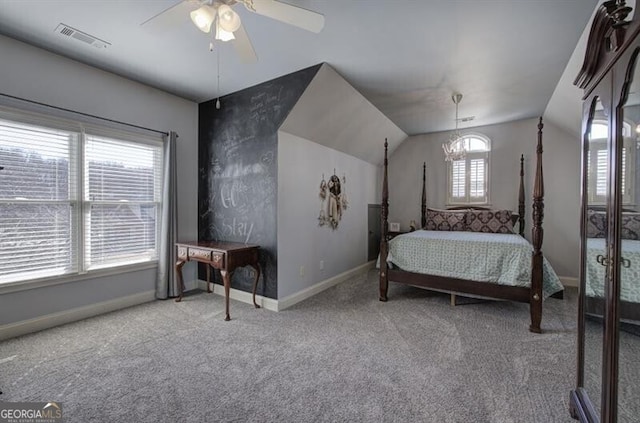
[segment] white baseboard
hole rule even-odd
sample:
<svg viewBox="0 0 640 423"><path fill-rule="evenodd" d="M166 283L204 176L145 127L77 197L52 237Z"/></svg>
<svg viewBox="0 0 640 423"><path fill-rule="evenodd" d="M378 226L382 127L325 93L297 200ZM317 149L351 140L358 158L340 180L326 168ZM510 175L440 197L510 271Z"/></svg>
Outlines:
<svg viewBox="0 0 640 423"><path fill-rule="evenodd" d="M22 321L12 323L0 326L0 341L3 340L65 324L125 308L155 300L155 290L151 290L102 302L53 313Z"/></svg>
<svg viewBox="0 0 640 423"><path fill-rule="evenodd" d="M230 299L253 305L252 293L232 288L231 287L229 297ZM258 295L256 295L256 303L267 310L278 311L277 300L276 300ZM224 297L224 286L212 283L213 293ZM197 283L199 289L207 291L207 281L198 280Z"/></svg>
<svg viewBox="0 0 640 423"><path fill-rule="evenodd" d="M559 276L559 278L561 282L564 287L573 287L578 288L579 284L578 278L572 277L563 276Z"/></svg>
<svg viewBox="0 0 640 423"><path fill-rule="evenodd" d="M346 280L359 274L367 272L375 266L375 261L371 261L364 264L339 274L316 284L303 290L278 300L278 310L283 310L296 304Z"/></svg>
<svg viewBox="0 0 640 423"><path fill-rule="evenodd" d="M317 294L352 277L362 273L365 273L375 266L375 261L371 261L330 278L282 299L277 300L257 295L256 296L256 303L267 310L276 311L281 311ZM253 304L252 293L231 288L229 298L249 304ZM224 286L217 284L213 284L213 292L224 297ZM198 280L198 287L203 290L206 290L206 281Z"/></svg>

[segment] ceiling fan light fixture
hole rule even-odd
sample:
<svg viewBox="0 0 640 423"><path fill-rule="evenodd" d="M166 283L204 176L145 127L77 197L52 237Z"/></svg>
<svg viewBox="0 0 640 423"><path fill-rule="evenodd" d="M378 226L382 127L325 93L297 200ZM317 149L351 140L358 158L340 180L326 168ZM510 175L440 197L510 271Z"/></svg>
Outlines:
<svg viewBox="0 0 640 423"><path fill-rule="evenodd" d="M215 18L215 14L209 5L205 5L191 12L190 15L192 21L202 32L209 33L211 29L211 26Z"/></svg>
<svg viewBox="0 0 640 423"><path fill-rule="evenodd" d="M219 23L217 20L215 25L216 29L215 39L217 40L224 41L222 42L230 41L235 39L233 32L226 31Z"/></svg>
<svg viewBox="0 0 640 423"><path fill-rule="evenodd" d="M241 23L239 15L229 6L225 4L218 6L218 16L219 24L225 31L233 33L235 31L240 27Z"/></svg>

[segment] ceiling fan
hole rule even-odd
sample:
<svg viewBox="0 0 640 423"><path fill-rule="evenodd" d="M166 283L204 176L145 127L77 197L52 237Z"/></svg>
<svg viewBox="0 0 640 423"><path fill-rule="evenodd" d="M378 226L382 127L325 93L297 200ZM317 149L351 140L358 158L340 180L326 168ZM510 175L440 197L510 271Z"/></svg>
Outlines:
<svg viewBox="0 0 640 423"><path fill-rule="evenodd" d="M183 0L157 14L141 24L146 27L161 30L178 25L189 17L195 26L203 32L212 34L213 38L209 48L213 50L214 40L218 40L224 42L233 40L233 44L242 61L248 63L255 62L257 58L255 51L237 13L232 9L235 4L243 4L247 10L318 34L324 26L324 16L319 13L275 0Z"/></svg>

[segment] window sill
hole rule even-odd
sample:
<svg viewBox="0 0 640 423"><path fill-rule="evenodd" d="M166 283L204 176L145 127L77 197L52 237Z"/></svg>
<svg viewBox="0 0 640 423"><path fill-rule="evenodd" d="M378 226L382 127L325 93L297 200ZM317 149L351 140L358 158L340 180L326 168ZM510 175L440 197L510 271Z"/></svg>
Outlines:
<svg viewBox="0 0 640 423"><path fill-rule="evenodd" d="M155 268L158 266L158 261L140 263L103 269L95 270L80 274L71 274L67 275L21 281L11 282L0 284L0 295L9 293L22 291L57 285L104 277Z"/></svg>
<svg viewBox="0 0 640 423"><path fill-rule="evenodd" d="M491 208L493 204L489 203L448 203L444 206L447 207L480 207Z"/></svg>

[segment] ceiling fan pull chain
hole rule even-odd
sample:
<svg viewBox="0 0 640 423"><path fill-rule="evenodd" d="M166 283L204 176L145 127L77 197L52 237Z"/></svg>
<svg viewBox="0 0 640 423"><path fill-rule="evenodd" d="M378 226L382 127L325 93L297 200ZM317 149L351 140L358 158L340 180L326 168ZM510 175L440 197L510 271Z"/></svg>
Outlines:
<svg viewBox="0 0 640 423"><path fill-rule="evenodd" d="M214 48L215 38L215 31L211 31L211 40L209 45L209 49L211 53L212 52Z"/></svg>
<svg viewBox="0 0 640 423"><path fill-rule="evenodd" d="M217 61L217 90L216 109L220 110L220 58L220 48L216 49Z"/></svg>

